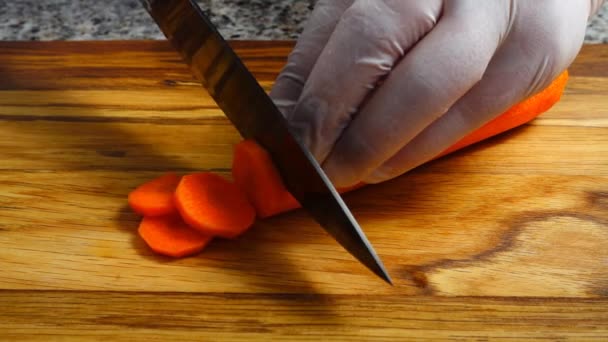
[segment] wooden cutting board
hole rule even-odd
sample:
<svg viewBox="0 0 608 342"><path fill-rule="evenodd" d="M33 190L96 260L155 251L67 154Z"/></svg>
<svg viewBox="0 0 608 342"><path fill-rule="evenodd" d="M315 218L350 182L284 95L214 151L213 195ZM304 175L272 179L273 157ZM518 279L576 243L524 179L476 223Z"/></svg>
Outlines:
<svg viewBox="0 0 608 342"><path fill-rule="evenodd" d="M395 287L387 286L362 267L300 210L261 222L237 240L216 240L199 256L176 261L154 255L135 234L139 218L126 208L127 192L143 182L167 171L185 172L211 170L229 174L233 146L240 137L166 42L3 42L0 47L0 340L109 339L113 341L222 340L396 340L401 338L470 340L528 338L608 340L608 53L608 46L586 46L571 69L571 80L560 104L531 124L426 165L392 181L348 194L345 198L395 280ZM240 42L233 45L266 88L270 87L293 45L279 42Z"/></svg>

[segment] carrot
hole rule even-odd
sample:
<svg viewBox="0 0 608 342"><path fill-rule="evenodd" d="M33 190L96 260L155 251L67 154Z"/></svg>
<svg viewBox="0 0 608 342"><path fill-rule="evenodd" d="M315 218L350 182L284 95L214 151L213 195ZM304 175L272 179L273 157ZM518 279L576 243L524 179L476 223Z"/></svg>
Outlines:
<svg viewBox="0 0 608 342"><path fill-rule="evenodd" d="M265 218L286 211L301 207L298 202L288 191L283 185L280 175L274 165L268 152L252 140L245 140L236 145L233 153L232 175L235 182L245 193L260 218Z"/></svg>
<svg viewBox="0 0 608 342"><path fill-rule="evenodd" d="M235 146L232 170L233 178L239 187L243 189L251 202L255 207L259 217L264 218L279 214L300 207L299 203L287 190L284 186L278 172L272 162L270 155L253 140L245 140ZM480 141L504 132L528 122L549 109L558 102L565 88L568 78L568 72L566 71L557 78L545 90L514 106L504 113L462 139L440 154L436 158L440 157ZM361 187L366 184L361 183L347 189L337 189L341 194Z"/></svg>
<svg viewBox="0 0 608 342"><path fill-rule="evenodd" d="M218 236L228 238L233 238L241 234L253 224L256 214L254 207L249 202L245 194L238 186L219 175L207 172L183 176L175 192L175 204L184 221L194 228L207 235Z"/></svg>
<svg viewBox="0 0 608 342"><path fill-rule="evenodd" d="M138 229L138 233L152 250L159 254L177 258L183 257L195 254L199 252L211 241L211 237L203 234L195 230L189 226L177 215L169 215L171 216L151 217L144 217L141 222Z"/></svg>
<svg viewBox="0 0 608 342"><path fill-rule="evenodd" d="M297 201L283 185L281 178L268 153L254 141L246 140L235 146L232 173L235 184L218 175L210 173L198 173L182 177L172 174L165 175L142 185L129 194L129 205L137 212L144 216L139 228L139 233L149 246L158 253L175 257L180 257L196 253L203 249L213 236L232 238L239 235L252 225L257 215L263 218L301 207ZM538 94L516 105L503 114L462 139L436 157L440 157L528 122L549 109L559 100L564 90L569 75L565 71L547 88ZM353 187L338 190L343 193L359 188L366 184L360 183Z"/></svg>
<svg viewBox="0 0 608 342"><path fill-rule="evenodd" d="M254 207L259 218L265 218L295 209L300 208L301 205L285 187L278 171L274 165L268 152L262 147L252 140L244 140L236 145L234 151L232 169L232 176L236 184L243 190ZM350 187L336 189L340 193L345 193L360 188L366 184L360 183Z"/></svg>
<svg viewBox="0 0 608 342"><path fill-rule="evenodd" d="M499 116L465 137L440 154L437 158L446 155L455 151L522 125L534 119L551 108L554 104L558 102L565 88L569 76L566 70L552 82L549 86L539 93L512 107L504 113Z"/></svg>
<svg viewBox="0 0 608 342"><path fill-rule="evenodd" d="M143 216L161 216L176 213L176 209L173 202L173 194L180 180L180 176L172 173L168 173L141 185L131 192L128 196L128 204L135 212Z"/></svg>
<svg viewBox="0 0 608 342"><path fill-rule="evenodd" d="M244 191L248 198L255 208L258 217L265 218L302 207L300 204L284 186L279 173L274 165L268 152L253 140L244 140L235 146L233 158L232 171L232 176L236 184ZM336 189L341 193L347 192L359 188L365 184L358 184L354 186L342 189Z"/></svg>

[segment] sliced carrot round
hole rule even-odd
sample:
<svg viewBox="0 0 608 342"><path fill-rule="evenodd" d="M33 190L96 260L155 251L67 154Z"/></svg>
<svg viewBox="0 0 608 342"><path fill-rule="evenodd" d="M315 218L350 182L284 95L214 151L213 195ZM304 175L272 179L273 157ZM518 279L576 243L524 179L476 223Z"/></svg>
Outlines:
<svg viewBox="0 0 608 342"><path fill-rule="evenodd" d="M211 240L211 236L205 235L189 226L177 215L173 216L151 217L144 217L139 226L138 233L152 250L159 254L179 258L195 254L201 251Z"/></svg>
<svg viewBox="0 0 608 342"><path fill-rule="evenodd" d="M205 234L229 238L234 238L248 229L254 222L256 215L255 210L242 190L232 182L219 175L207 172L187 175L182 178L175 192L175 202L178 210L185 222Z"/></svg>
<svg viewBox="0 0 608 342"><path fill-rule="evenodd" d="M164 175L143 184L138 187L129 194L128 199L129 206L137 213L143 216L162 216L177 213L173 200L174 196L174 192L180 180L180 176L172 173L169 173Z"/></svg>
<svg viewBox="0 0 608 342"><path fill-rule="evenodd" d="M235 182L246 194L249 200L254 206L259 217L262 218L268 217L300 207L298 202L289 192L284 186L280 175L267 151L259 145L254 140L245 140L235 145L232 168L232 175Z"/></svg>

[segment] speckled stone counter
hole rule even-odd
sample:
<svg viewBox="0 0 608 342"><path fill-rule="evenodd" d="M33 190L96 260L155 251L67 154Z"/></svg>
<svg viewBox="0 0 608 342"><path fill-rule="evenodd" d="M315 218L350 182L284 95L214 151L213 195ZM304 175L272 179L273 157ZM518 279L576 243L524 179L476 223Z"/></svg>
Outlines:
<svg viewBox="0 0 608 342"><path fill-rule="evenodd" d="M162 35L140 5L139 0L0 0L0 40L97 40L120 39L163 39ZM297 38L316 0L197 0L225 36L231 39L293 39ZM590 21L586 37L586 43L608 43L608 3L598 15Z"/></svg>
<svg viewBox="0 0 608 342"><path fill-rule="evenodd" d="M164 38L138 0L0 0L0 40L97 40L120 39L159 39ZM232 39L293 39L297 37L315 1L310 0L196 0L225 36Z"/></svg>

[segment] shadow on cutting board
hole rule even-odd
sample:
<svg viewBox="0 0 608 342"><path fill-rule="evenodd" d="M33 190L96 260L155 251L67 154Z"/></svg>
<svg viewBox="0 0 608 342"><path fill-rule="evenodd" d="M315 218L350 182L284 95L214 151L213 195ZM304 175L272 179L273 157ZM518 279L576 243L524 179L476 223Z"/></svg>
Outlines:
<svg viewBox="0 0 608 342"><path fill-rule="evenodd" d="M119 227L130 234L131 244L139 256L160 265L168 265L172 264L203 269L209 274L215 272L225 272L237 278L244 285L265 293L297 293L316 294L317 290L307 277L305 272L296 265L290 261L288 244L277 244L276 239L268 238L273 235L272 228L262 223L257 223L245 233L235 239L228 239L214 238L201 253L182 259L176 259L159 255L153 252L137 234L137 228L140 219L127 205L116 214L115 220ZM298 227L292 227L294 232L298 233ZM196 281L205 282L205 278L196 279Z"/></svg>
<svg viewBox="0 0 608 342"><path fill-rule="evenodd" d="M0 152L5 158L4 168L19 168L18 173L42 173L48 177L38 179L34 176L32 184L42 184L54 172L57 180L74 173L86 181L62 183L62 187L85 194L94 202L98 201L105 204L93 203L88 207L100 214L100 221L108 215L106 208L115 207L116 211L107 227L117 227L131 234L131 244L141 256L159 263L179 262L154 255L137 235L138 217L126 207L127 194L137 186L167 171L174 171L179 173L209 171L228 174L233 144L240 140L235 130L224 118L182 118L172 119L173 111L169 105L156 110L153 106L128 107L119 105L101 105L82 97L87 95L86 89L59 91L51 89L18 90L14 98L1 100L11 108L8 113L0 114L0 121L10 135L2 140ZM201 266L211 265L219 270L224 269L235 274L242 273L241 281L276 292L282 292L283 279L288 279L294 289L309 293L314 292L304 273L281 254L262 249L254 240L259 228L254 228L239 239L214 241L204 253L197 257ZM3 68L0 72L6 84L10 84L11 71ZM76 208L89 203L67 203ZM165 86L171 88L172 84L168 81ZM269 268L261 267L265 262ZM177 107L176 112L184 110ZM274 279L267 279L270 274Z"/></svg>

